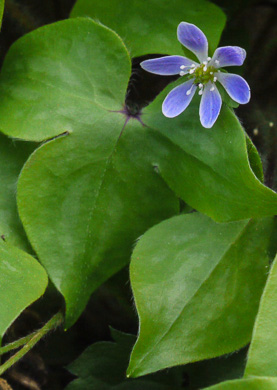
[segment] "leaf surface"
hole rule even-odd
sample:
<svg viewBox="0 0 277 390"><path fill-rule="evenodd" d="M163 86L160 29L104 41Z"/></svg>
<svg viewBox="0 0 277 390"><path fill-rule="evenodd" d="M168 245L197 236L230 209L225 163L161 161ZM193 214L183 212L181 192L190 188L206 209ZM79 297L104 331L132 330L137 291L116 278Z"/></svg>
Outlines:
<svg viewBox="0 0 277 390"><path fill-rule="evenodd" d="M148 129L137 120L131 118L127 124L125 115L120 112L124 102L124 94L130 71L130 62L125 48L119 38L106 28L86 19L72 19L41 30L36 41L30 33L31 42L22 41L28 52L31 45L34 58L25 58L25 67L33 66L39 59L39 54L50 60L51 66L32 71L36 76L30 78L39 79L39 72L45 74L40 89L41 103L46 104L46 100L60 102L60 109L64 111L65 117L59 112L41 128L40 136L49 136L59 129L58 122L62 123L61 129L65 130L70 117L71 134L48 141L34 152L23 169L18 186L18 205L21 218L32 245L55 285L65 298L67 306L67 326L71 326L83 310L91 293L108 278L128 263L134 241L151 226L179 212L179 201L156 172L152 164L153 154L163 158L163 151L155 150L155 144L148 135ZM83 58L80 79L68 71L66 77L63 70L67 67L75 71L74 58L82 53L87 56L88 40L90 36L90 59ZM103 72L100 77L96 70L104 63L109 74L114 68L114 61L121 70L120 80L112 79L111 86L106 86L107 73ZM35 134L37 122L30 119L19 129L25 136ZM53 46L47 46L54 33L64 38ZM90 74L90 85L84 84L83 74ZM52 108L46 105L42 111L50 117ZM48 95L48 84L54 84L53 71L57 82ZM69 90L71 85L73 89L64 101L63 90ZM81 97L81 93L89 95L90 87L91 99ZM110 52L102 47L111 47L111 41L114 52ZM102 52L92 50L97 45L102 48ZM53 56L58 66L54 70L52 60ZM97 54L96 65L91 63ZM79 92L78 100L73 90ZM17 116L23 114L19 107ZM43 108L38 106L33 111Z"/></svg>
<svg viewBox="0 0 277 390"><path fill-rule="evenodd" d="M152 144L147 137L147 130L133 121L117 141L123 125L122 118L99 110L91 118L91 124L82 127L84 132L81 137L74 134L47 143L35 152L25 166L20 179L18 189L18 204L21 217L29 238L41 261L46 268L53 282L66 299L68 327L77 319L84 308L91 293L107 279L129 262L134 241L150 226L178 212L179 202L150 164Z"/></svg>
<svg viewBox="0 0 277 390"><path fill-rule="evenodd" d="M143 117L144 123L160 135L164 136L164 140L159 147L168 149L169 158L157 162L157 169L170 187L180 197L192 207L218 221L222 222L277 214L277 194L263 185L253 172L249 163L245 135L244 131L235 115L228 107L224 105L217 121L211 129L206 129L201 126L199 119L199 98L195 97L184 113L173 119L165 118L161 111L162 102L166 95L173 87L169 86L159 97L144 110ZM252 164L258 177L262 179L261 167L255 151L251 150L250 155Z"/></svg>
<svg viewBox="0 0 277 390"><path fill-rule="evenodd" d="M1 73L0 84L1 103L0 108L0 130L10 136L30 140L41 141L61 134L66 132L70 133L77 130L78 124L88 122L91 117L90 112L93 107L106 110L121 110L124 101L126 89L130 74L130 60L126 49L119 37L107 28L87 19L76 18L48 25L24 36L13 45L6 56Z"/></svg>
<svg viewBox="0 0 277 390"><path fill-rule="evenodd" d="M271 377L257 377L255 378L245 379L229 381L221 383L217 385L207 388L205 389L208 390L276 390L277 388L277 378Z"/></svg>
<svg viewBox="0 0 277 390"><path fill-rule="evenodd" d="M139 56L151 53L164 54L178 54L183 55L182 47L177 39L176 32L178 24L183 21L195 24L206 34L209 42L210 52L213 53L219 42L220 36L225 25L226 17L220 8L209 2L204 0L196 0L192 2L189 0L175 0L171 1L159 0L151 0L139 2L135 0L104 0L100 2L96 0L78 0L72 10L71 17L82 16L88 16L108 26L118 33L124 40L133 57Z"/></svg>
<svg viewBox="0 0 277 390"><path fill-rule="evenodd" d="M172 375L164 373L160 375L150 376L146 378L135 379L126 379L126 368L128 364L130 352L135 340L134 336L113 331L113 335L116 342L101 342L95 343L86 349L81 356L72 363L68 368L70 372L79 377L79 378L71 382L66 388L66 390L118 390L137 390L141 389L150 390L176 390L179 386L177 378Z"/></svg>
<svg viewBox="0 0 277 390"><path fill-rule="evenodd" d="M273 219L269 218L253 221L245 221L219 224L200 214L194 213L171 218L150 229L140 240L133 253L130 270L132 287L140 320L140 330L138 340L132 353L128 374L135 377L156 371L168 367L219 356L236 350L245 345L250 339L261 293L265 282L268 263L267 247L273 227Z"/></svg>
<svg viewBox="0 0 277 390"><path fill-rule="evenodd" d="M277 295L277 257L276 257L272 266L270 273L261 301L259 310L254 329L245 372L245 376L273 376L277 377L277 315L276 311Z"/></svg>
<svg viewBox="0 0 277 390"><path fill-rule="evenodd" d="M0 27L1 29L3 14L4 10L4 6L5 2L4 0L0 0Z"/></svg>
<svg viewBox="0 0 277 390"><path fill-rule="evenodd" d="M47 286L48 281L46 272L40 264L31 256L21 250L11 246L8 244L0 241L0 314L0 340L9 326L19 315L24 309L40 297L44 292Z"/></svg>
<svg viewBox="0 0 277 390"><path fill-rule="evenodd" d="M0 133L0 181L1 185L0 200L0 235L5 241L22 249L29 251L30 247L28 242L19 217L16 204L16 189L19 173L30 154L34 149L34 145L30 143L17 142L9 139Z"/></svg>

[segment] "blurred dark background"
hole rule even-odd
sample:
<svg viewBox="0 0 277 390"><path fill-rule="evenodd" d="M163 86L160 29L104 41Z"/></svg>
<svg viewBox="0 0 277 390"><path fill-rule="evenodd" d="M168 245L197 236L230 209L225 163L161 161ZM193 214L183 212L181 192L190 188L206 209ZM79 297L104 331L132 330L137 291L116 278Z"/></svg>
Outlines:
<svg viewBox="0 0 277 390"><path fill-rule="evenodd" d="M277 63L277 1L214 0L227 14L227 26L222 38L221 45L236 45L244 47L248 54L243 73L251 87L252 97L249 105L241 106L236 111L243 125L261 154L264 166L265 180L267 185L272 188L277 188ZM62 390L73 377L63 368L79 355L92 342L110 339L109 326L130 333L137 333L137 317L133 304L127 268L106 283L93 295L87 308L75 326L65 333L61 330L56 331L42 342L4 376L14 390ZM43 25L67 18L75 2L74 0L6 0L2 30L0 36L0 66L12 43L23 35ZM51 285L45 296L25 311L11 328L5 337L4 343L12 341L38 328L52 316L62 305L62 299ZM133 59L133 73L127 93L127 104L133 115L150 101L173 79L152 75L141 70L139 66L140 59ZM184 389L191 383L190 374L184 373Z"/></svg>

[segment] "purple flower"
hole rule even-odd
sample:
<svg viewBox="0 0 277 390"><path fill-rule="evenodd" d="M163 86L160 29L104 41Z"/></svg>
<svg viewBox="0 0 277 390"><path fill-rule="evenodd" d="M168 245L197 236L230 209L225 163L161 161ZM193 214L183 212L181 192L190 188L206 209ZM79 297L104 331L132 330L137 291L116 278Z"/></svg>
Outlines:
<svg viewBox="0 0 277 390"><path fill-rule="evenodd" d="M181 22L178 27L177 31L177 35L179 42L197 56L199 63L182 56L169 56L143 61L140 66L145 70L152 73L162 75L177 75L184 76L186 80L184 83L176 87L168 94L163 103L162 111L165 116L171 118L175 117L182 113L188 106L197 90L200 96L202 94L199 113L202 126L206 128L211 128L217 119L222 105L222 98L215 83L219 82L223 86L231 98L238 103L245 104L249 102L250 98L250 89L248 84L241 76L229 73L221 72L220 68L227 66L239 66L243 64L246 54L245 50L236 46L227 46L217 48L212 58L208 56L208 42L206 37L202 31L194 25L186 22Z"/></svg>

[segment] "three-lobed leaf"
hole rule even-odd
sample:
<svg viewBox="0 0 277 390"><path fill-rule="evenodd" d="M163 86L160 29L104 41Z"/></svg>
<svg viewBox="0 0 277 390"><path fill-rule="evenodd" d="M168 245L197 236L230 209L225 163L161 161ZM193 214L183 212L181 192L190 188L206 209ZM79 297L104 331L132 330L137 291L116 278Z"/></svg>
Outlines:
<svg viewBox="0 0 277 390"><path fill-rule="evenodd" d="M194 213L171 218L150 229L140 240L133 253L130 270L132 287L140 320L140 328L138 340L133 350L128 371L129 375L136 377L168 367L215 357L238 349L245 345L250 339L261 293L265 282L269 259L267 249L273 227L273 218L219 224L200 214Z"/></svg>
<svg viewBox="0 0 277 390"><path fill-rule="evenodd" d="M152 145L147 135L147 130L135 122L130 123L120 137L124 118L98 110L91 111L90 121L81 134L74 133L66 137L61 137L45 144L35 152L25 166L20 178L18 189L18 203L20 215L30 240L39 257L57 288L62 292L67 304L67 327L76 320L83 310L91 293L109 277L126 265L130 258L133 242L149 227L178 212L179 202L151 166Z"/></svg>
<svg viewBox="0 0 277 390"><path fill-rule="evenodd" d="M178 54L183 55L182 45L177 40L176 32L177 26L180 22L184 21L195 24L205 32L209 42L210 53L212 54L216 48L219 42L220 36L225 25L226 18L221 9L212 3L205 0L194 0L193 3L189 0L175 0L171 1L161 0L151 0L138 2L137 0L103 0L100 2L97 0L78 0L72 10L71 17L82 16L88 16L110 27L121 36L133 57L139 56L152 53L159 54Z"/></svg>
<svg viewBox="0 0 277 390"><path fill-rule="evenodd" d="M47 286L48 281L46 272L40 264L31 256L19 249L1 241L0 242L0 314L0 340L7 329L25 308L39 298L44 292Z"/></svg>
<svg viewBox="0 0 277 390"><path fill-rule="evenodd" d="M0 124L12 134L29 139L43 139L68 130L69 135L56 138L44 144L34 152L23 169L18 186L18 205L21 218L31 243L54 283L65 298L67 306L67 327L75 321L83 310L92 292L109 277L122 268L129 261L133 243L146 229L179 211L179 201L155 171L153 164L153 154L159 159L164 158L164 150L156 150L147 129L136 119L130 119L127 125L125 114L121 113L130 72L130 61L126 49L117 35L110 30L88 19L73 19L43 28L25 37L13 47L3 71L5 76L19 65L20 72L15 72L7 82L13 83L4 99L6 105L13 98L20 100L16 108L11 107L12 115L0 118ZM17 120L24 114L25 120L20 127ZM59 40L52 44L55 36L60 36ZM18 64L17 52L21 60ZM41 80L37 84L32 80Z"/></svg>

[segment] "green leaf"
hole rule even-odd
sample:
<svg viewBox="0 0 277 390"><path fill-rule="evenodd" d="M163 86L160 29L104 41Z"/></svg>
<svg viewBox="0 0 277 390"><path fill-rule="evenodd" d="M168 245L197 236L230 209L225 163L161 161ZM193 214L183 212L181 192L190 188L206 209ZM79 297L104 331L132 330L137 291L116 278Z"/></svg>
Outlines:
<svg viewBox="0 0 277 390"><path fill-rule="evenodd" d="M261 378L256 377L258 378L243 379L224 382L214 386L205 389L208 390L277 390L277 378L265 377L259 377Z"/></svg>
<svg viewBox="0 0 277 390"><path fill-rule="evenodd" d="M256 176L262 183L264 182L264 178L262 162L257 150L249 136L245 132L248 157L250 164L251 168Z"/></svg>
<svg viewBox="0 0 277 390"><path fill-rule="evenodd" d="M19 247L22 249L29 251L30 247L18 215L16 204L16 187L19 173L28 157L34 149L34 145L29 143L12 141L5 136L0 134L0 181L1 185L0 198L0 236L6 241L11 244Z"/></svg>
<svg viewBox="0 0 277 390"><path fill-rule="evenodd" d="M120 137L124 119L111 113L107 113L100 109L91 110L88 126L83 124L83 132L80 136L74 133L66 137L61 137L45 144L33 154L23 169L18 186L18 204L20 215L31 243L54 283L65 298L67 306L67 327L76 320L83 310L91 293L107 279L128 263L134 241L151 226L178 212L179 202L151 166L152 142L147 136L148 130L135 121L130 123Z"/></svg>
<svg viewBox="0 0 277 390"><path fill-rule="evenodd" d="M46 273L41 265L32 257L21 250L11 246L8 244L0 241L0 314L0 341L6 330L25 308L40 297L45 291L48 282Z"/></svg>
<svg viewBox="0 0 277 390"><path fill-rule="evenodd" d="M121 110L124 100L131 69L130 59L126 49L118 36L107 28L87 19L77 18L45 26L23 37L14 44L6 56L0 79L0 130L10 136L30 140L41 141L58 135L65 132L71 133L82 125L87 126L91 117L91 106L99 107L99 110Z"/></svg>
<svg viewBox="0 0 277 390"><path fill-rule="evenodd" d="M276 307L277 301L277 256L276 256L262 297L258 314L255 324L251 343L249 351L247 364L245 372L245 376L273 376L277 377L277 315Z"/></svg>
<svg viewBox="0 0 277 390"><path fill-rule="evenodd" d="M132 287L140 320L140 330L138 340L134 348L127 374L136 377L168 367L219 356L241 348L250 340L254 321L257 311L259 299L265 282L268 262L267 248L273 226L273 218L219 224L200 214L195 213L172 218L150 229L140 240L133 253L130 272Z"/></svg>
<svg viewBox="0 0 277 390"><path fill-rule="evenodd" d="M2 21L4 9L4 2L5 4L4 0L0 0L0 29L2 25Z"/></svg>
<svg viewBox="0 0 277 390"><path fill-rule="evenodd" d="M250 167L247 151L245 135L244 131L235 115L227 106L223 105L219 118L211 130L202 127L199 120L199 97L195 97L184 113L173 119L167 118L161 113L161 108L164 97L173 88L172 84L151 104L144 111L143 120L156 134L163 135L164 139L157 148L167 148L168 158L156 162L157 169L170 187L189 205L218 221L222 222L277 214L277 194L262 184L257 178ZM258 163L255 172L260 169ZM253 162L253 154L250 158Z"/></svg>
<svg viewBox="0 0 277 390"><path fill-rule="evenodd" d="M138 2L137 0L103 0L100 2L97 0L78 0L71 13L71 17L82 16L88 16L108 26L118 33L124 40L133 57L139 56L151 53L164 54L178 54L183 55L182 47L176 36L177 25L183 21L189 22L197 25L206 35L209 42L210 51L212 54L218 45L221 34L225 24L226 18L222 10L210 2L203 0L174 0L170 1L164 0L151 0Z"/></svg>
<svg viewBox="0 0 277 390"><path fill-rule="evenodd" d="M98 342L88 347L82 355L68 367L70 372L79 377L67 386L66 390L130 390L173 390L179 388L178 383L173 375L167 374L158 375L137 379L139 380L126 379L126 369L128 364L130 352L135 341L134 336L113 331L113 337L117 343L109 342Z"/></svg>
<svg viewBox="0 0 277 390"><path fill-rule="evenodd" d="M67 328L74 323L83 310L92 292L107 279L128 263L134 241L152 225L179 212L179 201L155 171L152 160L164 158L164 151L155 150L156 140L152 141L147 129L136 119L130 119L127 125L125 114L113 111L122 109L130 71L130 61L125 48L119 38L106 28L86 19L72 19L42 29L30 34L18 44L10 58L20 52L20 65L27 73L18 87L27 96L29 90L31 97L33 88L38 88L39 97L37 105L30 110L30 100L20 95L20 103L14 115L18 118L25 114L27 119L20 126L13 122L18 136L29 138L42 138L70 128L71 133L67 136L59 137L42 145L30 158L23 170L18 184L18 205L21 218L31 243L55 285L65 298L67 306ZM59 109L52 114L54 104L60 104ZM117 67L119 75L114 77L113 72ZM49 117L48 121L41 121L41 116ZM33 84L33 78L42 82ZM18 88L14 83L14 95ZM60 36L59 40L54 40L54 36Z"/></svg>

